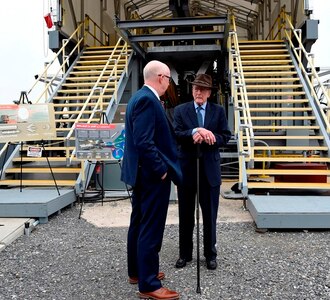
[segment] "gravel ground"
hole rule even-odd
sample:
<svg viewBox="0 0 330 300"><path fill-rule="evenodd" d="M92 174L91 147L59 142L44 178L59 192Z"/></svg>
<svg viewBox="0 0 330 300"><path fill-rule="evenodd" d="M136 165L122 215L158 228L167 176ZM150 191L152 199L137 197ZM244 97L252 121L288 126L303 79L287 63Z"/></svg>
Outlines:
<svg viewBox="0 0 330 300"><path fill-rule="evenodd" d="M166 273L164 286L179 291L182 299L282 299L330 299L329 250L330 231L269 231L265 233L257 233L252 222L220 223L218 229L218 258L219 268L215 271L206 270L204 259L201 259L201 294L196 294L196 259L184 269L176 269L174 265L178 254L178 225L167 225L161 255L161 264L160 269ZM137 286L128 284L126 266L126 238L127 228L99 228L82 219L78 219L79 206L63 210L61 214L51 217L47 224L38 225L30 236L22 236L0 253L0 300L19 299L52 299L56 300L73 299L81 300L86 299L138 299L136 295Z"/></svg>

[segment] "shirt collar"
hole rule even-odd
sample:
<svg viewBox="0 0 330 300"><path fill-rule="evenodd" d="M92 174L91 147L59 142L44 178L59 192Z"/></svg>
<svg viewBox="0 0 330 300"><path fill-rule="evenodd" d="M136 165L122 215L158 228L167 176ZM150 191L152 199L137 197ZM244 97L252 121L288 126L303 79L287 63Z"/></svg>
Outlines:
<svg viewBox="0 0 330 300"><path fill-rule="evenodd" d="M206 102L202 105L201 106L205 111L206 109L207 102ZM198 103L197 105L195 101L194 104L195 109L197 109L198 105Z"/></svg>
<svg viewBox="0 0 330 300"><path fill-rule="evenodd" d="M158 94L154 88L146 84L143 85L147 87L155 94L155 95L158 99L159 101L160 99L160 98Z"/></svg>

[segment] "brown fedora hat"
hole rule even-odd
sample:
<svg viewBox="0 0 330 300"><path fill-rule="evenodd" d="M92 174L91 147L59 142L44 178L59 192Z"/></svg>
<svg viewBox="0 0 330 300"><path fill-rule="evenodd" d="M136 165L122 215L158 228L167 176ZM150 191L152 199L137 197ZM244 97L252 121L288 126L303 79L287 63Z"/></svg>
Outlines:
<svg viewBox="0 0 330 300"><path fill-rule="evenodd" d="M189 82L193 85L194 85L211 89L215 89L217 88L213 86L212 81L212 77L210 75L206 74L198 74L195 78L193 82Z"/></svg>

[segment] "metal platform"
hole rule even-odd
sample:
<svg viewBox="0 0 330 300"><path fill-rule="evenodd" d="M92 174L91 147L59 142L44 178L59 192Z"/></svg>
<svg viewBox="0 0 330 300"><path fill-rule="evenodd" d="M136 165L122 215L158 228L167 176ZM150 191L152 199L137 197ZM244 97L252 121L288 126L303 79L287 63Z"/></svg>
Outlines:
<svg viewBox="0 0 330 300"><path fill-rule="evenodd" d="M300 195L296 196L292 195L249 195L246 203L249 211L256 224L257 228L262 229L281 228L294 229L298 228L303 229L326 229L330 228L330 196L308 196Z"/></svg>
<svg viewBox="0 0 330 300"><path fill-rule="evenodd" d="M76 201L76 197L74 189L59 189L60 195L58 195L57 189L30 189L26 188L21 191L18 187L17 189L4 189L0 190L0 217L9 218L20 218L24 217L31 218L38 218L40 223L47 223L49 216L57 212Z"/></svg>

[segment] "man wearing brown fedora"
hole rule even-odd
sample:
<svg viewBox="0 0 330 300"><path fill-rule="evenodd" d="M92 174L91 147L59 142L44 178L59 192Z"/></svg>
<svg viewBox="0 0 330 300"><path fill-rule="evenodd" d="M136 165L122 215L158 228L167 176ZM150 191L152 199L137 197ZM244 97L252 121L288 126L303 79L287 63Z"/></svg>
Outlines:
<svg viewBox="0 0 330 300"><path fill-rule="evenodd" d="M221 180L220 159L219 147L224 146L229 140L231 135L223 107L217 104L207 101L214 87L212 83L212 77L207 74L198 74L192 83L192 89L193 101L182 104L176 107L174 111L174 128L177 136L179 147L179 158L183 176L183 182L178 187L179 225L179 258L176 263L176 268L182 268L186 266L186 263L192 261L193 247L194 218L196 203L197 183L199 186L199 203L201 208L203 220L203 235L204 253L207 268L213 270L217 268L216 231L217 214L218 212ZM197 174L197 158L199 166L199 174Z"/></svg>

